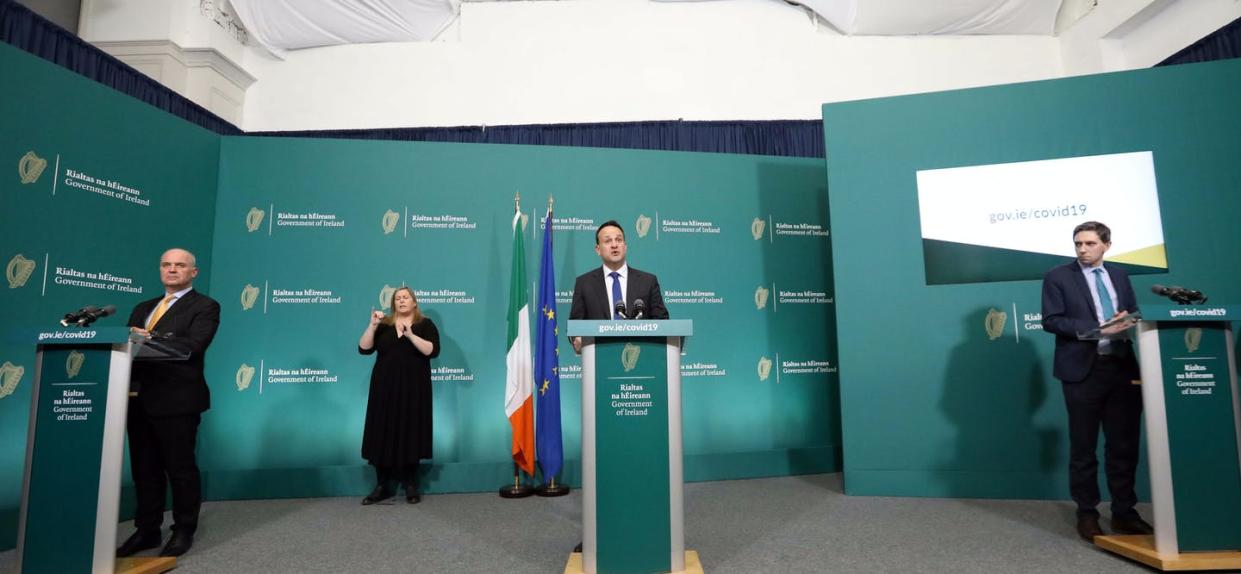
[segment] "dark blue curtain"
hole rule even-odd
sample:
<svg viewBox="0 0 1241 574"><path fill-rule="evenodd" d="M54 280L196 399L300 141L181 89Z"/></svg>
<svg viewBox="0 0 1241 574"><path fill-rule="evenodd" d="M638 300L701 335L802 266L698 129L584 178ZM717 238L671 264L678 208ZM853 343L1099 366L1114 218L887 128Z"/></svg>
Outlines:
<svg viewBox="0 0 1241 574"><path fill-rule="evenodd" d="M1241 19L1237 19L1162 61L1156 66L1161 66L1229 59L1241 57Z"/></svg>
<svg viewBox="0 0 1241 574"><path fill-rule="evenodd" d="M534 125L483 127L414 128L280 132L250 132L246 135L268 136L395 140L442 142L546 145L706 152L805 157L824 157L824 144L821 120L778 120L774 121L659 121L608 123Z"/></svg>
<svg viewBox="0 0 1241 574"><path fill-rule="evenodd" d="M0 0L0 40L149 104L214 132L226 135L236 135L242 133L240 129L81 39L72 33L52 23L12 0Z"/></svg>

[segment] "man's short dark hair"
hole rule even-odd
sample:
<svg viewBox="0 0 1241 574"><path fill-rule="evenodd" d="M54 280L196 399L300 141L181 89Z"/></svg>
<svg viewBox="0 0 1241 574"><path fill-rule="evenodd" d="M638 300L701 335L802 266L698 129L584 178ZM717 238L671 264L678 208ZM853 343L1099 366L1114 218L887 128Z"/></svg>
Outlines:
<svg viewBox="0 0 1241 574"><path fill-rule="evenodd" d="M621 231L623 240L625 234L624 230L618 222L614 220L608 220L599 226L596 231L595 236L597 246L599 243L599 234L604 228L609 227L614 227Z"/></svg>
<svg viewBox="0 0 1241 574"><path fill-rule="evenodd" d="M1080 232L1085 231L1092 231L1096 233L1102 243L1110 243L1110 236L1111 232L1109 227L1101 222L1093 221L1089 221L1078 225L1073 230L1073 238Z"/></svg>

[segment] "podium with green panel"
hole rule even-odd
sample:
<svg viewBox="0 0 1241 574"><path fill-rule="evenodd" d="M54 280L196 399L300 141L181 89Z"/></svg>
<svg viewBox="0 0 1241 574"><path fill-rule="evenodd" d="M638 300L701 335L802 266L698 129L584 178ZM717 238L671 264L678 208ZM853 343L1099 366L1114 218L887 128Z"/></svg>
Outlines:
<svg viewBox="0 0 1241 574"><path fill-rule="evenodd" d="M174 359L154 346L132 343L126 327L60 329L38 332L33 341L37 346L17 542L17 563L21 573L112 573L118 566L115 551L131 362L133 358ZM145 572L162 572L175 565L175 558L150 559Z"/></svg>
<svg viewBox="0 0 1241 574"><path fill-rule="evenodd" d="M1234 337L1231 322L1241 317L1241 307L1202 305L1143 305L1138 337L1155 535L1151 536L1108 536L1097 539L1101 546L1164 570L1241 568L1241 492L1241 398L1238 394Z"/></svg>
<svg viewBox="0 0 1241 574"><path fill-rule="evenodd" d="M582 361L582 446L583 540L580 571L592 574L649 574L700 570L695 552L685 552L683 530L683 492L680 357L685 338L692 335L692 320L568 321L568 336L583 338ZM569 571L577 571L571 558Z"/></svg>

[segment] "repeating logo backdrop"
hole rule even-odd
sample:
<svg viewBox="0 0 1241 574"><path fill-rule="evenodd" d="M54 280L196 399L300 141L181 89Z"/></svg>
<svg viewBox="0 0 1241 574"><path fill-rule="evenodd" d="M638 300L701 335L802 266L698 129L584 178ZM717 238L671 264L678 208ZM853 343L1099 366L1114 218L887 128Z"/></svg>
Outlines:
<svg viewBox="0 0 1241 574"><path fill-rule="evenodd" d="M557 313L567 318L575 276L599 265L592 234L600 222L616 218L627 230L632 266L659 274L673 317L694 319L697 329L684 354L686 478L696 480L837 470L840 445L826 192L821 163L814 160L600 150L217 137L6 46L0 46L0 64L23 79L0 95L0 262L6 271L0 295L4 328L53 325L63 313L87 305L115 304L119 312L99 325L121 325L134 304L159 293L157 256L169 246L186 247L199 255L198 287L223 303L223 325L206 359L214 406L204 418L200 449L208 499L362 493L372 477L358 453L371 359L357 354L356 343L370 310L383 308L393 288L409 284L443 334L443 355L434 363L435 455L427 483L434 491L494 489L509 474L508 426L503 414L504 317L509 271L512 196L522 193L530 272L536 269L542 217L548 195L556 197ZM0 547L13 545L35 357L33 343L5 338L0 344L0 432L11 438L0 445ZM581 365L566 342L561 348L567 482L578 482ZM82 363L68 359L53 367L70 375Z"/></svg>
<svg viewBox="0 0 1241 574"><path fill-rule="evenodd" d="M207 290L220 137L0 43L0 66L10 79L0 96L0 259L6 275L0 285L0 432L0 447L0 549L14 545L24 463L35 355L35 342L13 337L14 329L55 327L64 313L89 305L115 304L118 316L102 319L97 325L123 325L133 304L159 294L158 259L164 248L182 246L198 253L201 272L197 284ZM47 367L72 379L82 368L82 355L70 354L67 360Z"/></svg>
<svg viewBox="0 0 1241 574"><path fill-rule="evenodd" d="M615 218L626 230L631 266L658 274L671 316L696 321L683 360L687 477L698 480L838 469L834 313L825 189L820 165L813 160L532 147L227 138L223 139L213 285L225 308L207 374L217 392L212 413L204 422L203 468L242 477L262 469L279 468L318 476L325 492L357 491L369 478L359 452L372 357L359 356L355 347L372 309L384 309L394 287L411 285L425 314L438 324L444 350L434 364L435 455L429 485L432 490L491 490L511 473L508 424L503 414L505 326L513 197L520 192L528 246L527 272L535 273L548 195L555 197L557 314L568 318L575 277L601 264L592 239L599 223ZM560 354L567 481L578 482L581 363L562 336ZM788 462L793 451L806 461L796 468ZM756 288L768 294L758 306Z"/></svg>

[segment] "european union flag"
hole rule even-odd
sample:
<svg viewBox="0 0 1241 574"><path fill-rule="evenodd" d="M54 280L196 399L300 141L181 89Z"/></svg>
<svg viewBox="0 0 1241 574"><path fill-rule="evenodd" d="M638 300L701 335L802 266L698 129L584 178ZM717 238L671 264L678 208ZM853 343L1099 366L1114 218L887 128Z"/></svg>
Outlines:
<svg viewBox="0 0 1241 574"><path fill-rule="evenodd" d="M536 323L534 382L536 393L536 445L537 461L542 471L544 483L548 483L560 473L563 464L558 349L558 332L556 316L555 282L553 264L553 215L549 208L544 223L544 234L538 296L538 316Z"/></svg>

